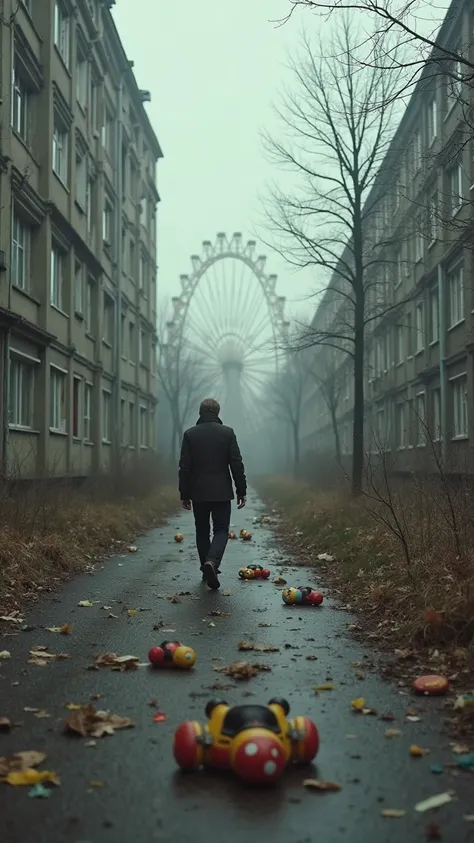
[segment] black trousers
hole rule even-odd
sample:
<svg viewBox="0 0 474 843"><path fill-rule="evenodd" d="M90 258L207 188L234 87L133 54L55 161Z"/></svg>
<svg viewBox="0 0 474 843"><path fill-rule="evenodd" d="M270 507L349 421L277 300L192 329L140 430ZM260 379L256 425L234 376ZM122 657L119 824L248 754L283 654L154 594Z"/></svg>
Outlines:
<svg viewBox="0 0 474 843"><path fill-rule="evenodd" d="M193 502L193 509L196 531L196 542L201 568L208 559L216 561L220 565L227 544L231 513L231 501L222 502ZM212 516L213 534L212 542L210 535L210 520Z"/></svg>

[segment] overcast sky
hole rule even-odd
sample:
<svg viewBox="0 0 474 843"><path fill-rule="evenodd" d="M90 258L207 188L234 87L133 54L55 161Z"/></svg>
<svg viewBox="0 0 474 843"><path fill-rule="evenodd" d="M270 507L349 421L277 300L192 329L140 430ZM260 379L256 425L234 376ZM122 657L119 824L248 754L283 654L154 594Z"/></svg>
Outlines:
<svg viewBox="0 0 474 843"><path fill-rule="evenodd" d="M165 155L158 168L158 186L161 198L158 220L159 295L166 297L179 293L178 276L189 271L191 254L200 252L202 240L213 239L217 231L242 231L244 238L257 239L262 216L259 198L264 192L266 182L278 175L266 159L259 134L260 129L279 126L271 107L288 75L285 67L288 49L297 46L302 22L314 26L317 22L302 11L283 27L276 24L289 10L288 0L239 0L238 4L218 0L118 0L113 13L129 59L134 61L138 86L151 91L152 101L146 108ZM267 271L279 274L279 293L293 300L303 298L318 286L314 271L296 272L277 254L262 246L268 257ZM301 312L302 305L295 303L291 308Z"/></svg>

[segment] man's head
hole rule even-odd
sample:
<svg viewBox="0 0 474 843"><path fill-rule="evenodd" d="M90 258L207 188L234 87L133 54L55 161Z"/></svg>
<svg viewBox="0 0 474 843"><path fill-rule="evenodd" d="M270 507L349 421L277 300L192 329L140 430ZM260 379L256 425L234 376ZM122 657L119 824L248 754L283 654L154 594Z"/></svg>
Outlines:
<svg viewBox="0 0 474 843"><path fill-rule="evenodd" d="M199 415L201 416L208 413L219 415L220 411L220 404L216 399L212 398L205 398L201 403L199 411Z"/></svg>

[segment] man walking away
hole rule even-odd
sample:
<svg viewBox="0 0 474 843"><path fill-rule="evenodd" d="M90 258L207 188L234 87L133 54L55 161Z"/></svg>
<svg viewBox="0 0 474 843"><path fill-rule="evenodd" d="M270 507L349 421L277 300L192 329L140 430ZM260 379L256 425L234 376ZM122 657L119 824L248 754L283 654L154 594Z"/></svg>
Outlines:
<svg viewBox="0 0 474 843"><path fill-rule="evenodd" d="M220 406L216 399L209 398L201 402L198 423L184 432L179 467L179 489L183 508L189 511L193 509L196 529L196 541L203 579L212 590L220 587L218 576L220 564L227 544L231 511L231 502L234 498L231 474L234 482L239 510L246 504L246 478L243 462L235 434L232 428L225 426L219 418ZM212 515L213 539L210 539L210 519Z"/></svg>

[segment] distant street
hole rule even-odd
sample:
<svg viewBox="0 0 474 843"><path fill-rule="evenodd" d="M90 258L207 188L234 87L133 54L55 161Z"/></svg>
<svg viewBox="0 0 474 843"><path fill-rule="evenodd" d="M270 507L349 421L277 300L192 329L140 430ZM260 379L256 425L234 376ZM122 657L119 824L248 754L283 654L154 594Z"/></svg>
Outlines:
<svg viewBox="0 0 474 843"><path fill-rule="evenodd" d="M373 656L349 639L346 629L353 619L326 599L321 609L286 608L272 578L281 574L289 584L317 584L305 570L290 568L270 529L252 525L252 518L263 510L255 497L243 512L234 513L235 530L245 527L253 531L254 543L230 542L224 561L221 592L211 592L201 583L194 552L192 515L182 514L136 541L137 551L112 558L96 574L80 576L24 618L31 630L1 637L0 648L11 652L11 659L0 661L0 715L20 724L9 732L0 731L0 757L31 749L48 755L41 768L54 771L62 780L48 798L29 798L30 788L0 784L0 841L8 843L215 843L242 841L246 843L409 843L439 838L446 843L462 843L473 840L474 826L462 817L474 813L472 774L430 771L454 761L449 737L443 733L443 700L419 699L382 682L369 668ZM289 770L275 790L257 790L246 787L233 776L207 773L179 774L172 756L172 733L181 721L195 718L205 723L204 710L207 700L218 696L233 704L244 702L266 703L274 695L288 698L292 715L309 715L320 729L321 747L315 768ZM98 654L136 655L145 663L150 646L175 638L195 648L199 659L191 672L164 672L141 666L137 671L86 670ZM134 727L92 740L63 733L62 720L75 714L66 704L89 704L133 720ZM240 683L214 670L238 660L270 664L272 670ZM273 572L268 582L240 582L237 569L249 562L264 562ZM458 799L435 811L415 812L416 802L452 789ZM45 659L48 664L28 664L30 650L47 646L47 653L70 653L71 659ZM307 777L337 782L341 791L324 793L302 787ZM279 647L279 652L238 652L242 640ZM362 696L377 715L355 714L350 702ZM431 751L422 758L410 757L412 743ZM71 635L45 630L72 623ZM418 723L405 720L408 708L417 708ZM407 813L399 817L381 816L387 808ZM185 534L182 546L172 540L178 530ZM152 719L158 710L167 716L161 723ZM78 607L79 601L91 601L93 606ZM13 625L3 624L3 631L15 631ZM392 721L379 715L394 714Z"/></svg>

